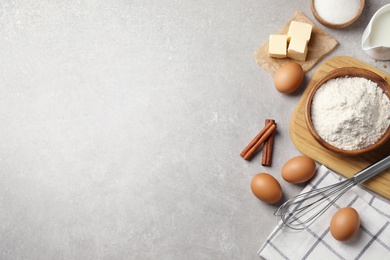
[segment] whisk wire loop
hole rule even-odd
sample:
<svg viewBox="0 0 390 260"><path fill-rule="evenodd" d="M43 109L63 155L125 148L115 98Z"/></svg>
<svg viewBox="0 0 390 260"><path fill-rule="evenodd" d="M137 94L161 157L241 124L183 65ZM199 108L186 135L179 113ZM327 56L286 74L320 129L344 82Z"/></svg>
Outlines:
<svg viewBox="0 0 390 260"><path fill-rule="evenodd" d="M313 189L307 192L298 195L283 204L274 214L275 215L281 218L282 222L291 229L297 230L301 230L307 227L317 218L321 215L345 193L353 186L357 184L353 179L348 179L341 182L317 189ZM324 206L322 205L328 203ZM307 214L311 213L311 215Z"/></svg>

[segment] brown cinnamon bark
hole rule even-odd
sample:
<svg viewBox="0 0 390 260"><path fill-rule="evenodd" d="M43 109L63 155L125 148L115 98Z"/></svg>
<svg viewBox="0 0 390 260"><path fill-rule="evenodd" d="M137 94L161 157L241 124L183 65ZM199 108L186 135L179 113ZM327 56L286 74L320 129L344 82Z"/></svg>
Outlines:
<svg viewBox="0 0 390 260"><path fill-rule="evenodd" d="M271 166L272 163L273 147L275 135L274 131L270 136L264 143L262 150L262 165L265 166ZM270 122L275 123L275 120L271 119L266 119L265 121L265 125L268 125L269 123Z"/></svg>
<svg viewBox="0 0 390 260"><path fill-rule="evenodd" d="M240 154L245 160L249 160L256 151L269 137L275 130L276 128L276 124L271 122L267 124L266 125L247 146Z"/></svg>

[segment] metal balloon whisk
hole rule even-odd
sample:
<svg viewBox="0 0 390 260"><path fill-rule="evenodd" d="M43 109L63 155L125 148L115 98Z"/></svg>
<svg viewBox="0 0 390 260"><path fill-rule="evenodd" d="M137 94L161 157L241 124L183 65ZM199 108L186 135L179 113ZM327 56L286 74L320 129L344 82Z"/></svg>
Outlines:
<svg viewBox="0 0 390 260"><path fill-rule="evenodd" d="M344 194L350 189L356 185L364 182L382 172L390 167L390 155L383 159L369 166L357 173L352 177L338 183L317 189L313 189L307 192L299 194L282 204L274 214L282 219L283 224L292 229L297 230L301 230L306 228L310 225Z"/></svg>

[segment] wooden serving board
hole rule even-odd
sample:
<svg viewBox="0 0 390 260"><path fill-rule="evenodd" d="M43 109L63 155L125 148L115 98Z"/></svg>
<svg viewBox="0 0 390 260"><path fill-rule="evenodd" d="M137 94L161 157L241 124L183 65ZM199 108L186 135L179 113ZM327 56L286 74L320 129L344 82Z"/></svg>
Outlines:
<svg viewBox="0 0 390 260"><path fill-rule="evenodd" d="M366 154L357 156L345 156L331 152L322 147L310 134L305 122L304 115L304 108L307 97L310 90L325 74L337 68L344 67L358 67L370 70L381 76L390 84L390 75L370 65L351 57L343 56L336 56L320 64L313 74L292 115L290 122L290 135L294 144L299 151L308 156L332 170L346 177L350 177L359 171L390 154L390 140L381 147L376 150ZM390 199L390 169L387 170L368 181L362 184L371 190L389 199Z"/></svg>

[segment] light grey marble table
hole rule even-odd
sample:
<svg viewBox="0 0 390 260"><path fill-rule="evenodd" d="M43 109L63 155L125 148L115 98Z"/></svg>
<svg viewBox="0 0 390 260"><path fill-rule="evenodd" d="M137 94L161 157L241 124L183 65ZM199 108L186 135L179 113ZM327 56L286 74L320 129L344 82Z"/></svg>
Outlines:
<svg viewBox="0 0 390 260"><path fill-rule="evenodd" d="M295 94L285 95L277 92L268 73L255 63L253 52L298 10L341 43L336 50L322 60L338 55L350 55L389 72L390 63L376 62L365 54L360 47L361 36L370 18L386 1L367 1L363 16L351 26L337 30L325 28L315 21L310 11L309 1L282 0L278 1L253 0L247 1L139 1L97 1L15 1L0 1L0 259L258 259L256 252L277 223L273 216L274 206L260 202L251 194L250 181L257 172L269 172L281 181L280 169L289 158L300 154L291 141L288 130L290 116L314 69L306 74L305 82ZM262 167L260 156L247 163L238 154L263 125L265 118L274 118L278 124L272 167ZM282 183L285 198L296 194L304 187Z"/></svg>

